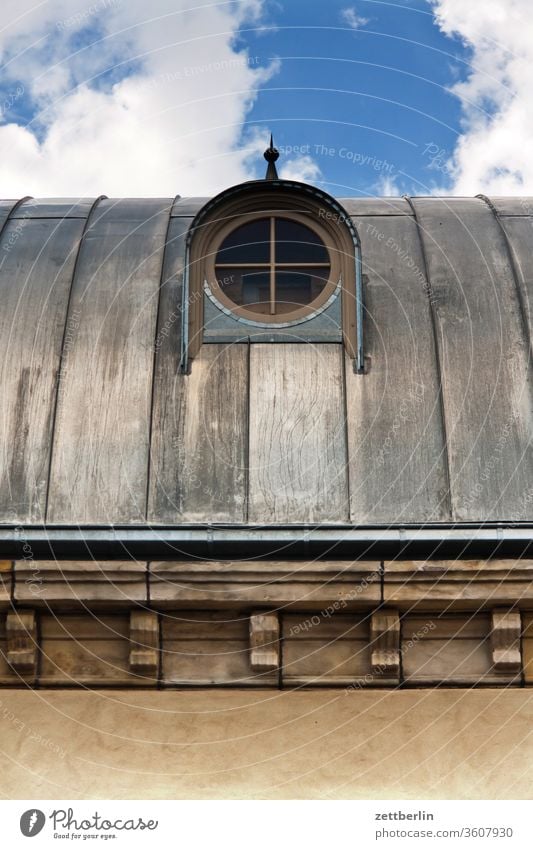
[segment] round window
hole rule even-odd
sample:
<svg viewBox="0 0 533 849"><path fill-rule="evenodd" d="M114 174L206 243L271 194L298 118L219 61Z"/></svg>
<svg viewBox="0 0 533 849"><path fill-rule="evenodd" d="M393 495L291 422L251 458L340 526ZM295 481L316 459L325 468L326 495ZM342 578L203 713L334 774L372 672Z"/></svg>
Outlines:
<svg viewBox="0 0 533 849"><path fill-rule="evenodd" d="M271 215L248 218L245 223L225 227L220 237L221 241L214 252L213 287L222 302L238 315L252 320L272 322L296 319L309 315L327 300L332 290L332 264L329 252L320 235L308 223L303 216L289 217Z"/></svg>

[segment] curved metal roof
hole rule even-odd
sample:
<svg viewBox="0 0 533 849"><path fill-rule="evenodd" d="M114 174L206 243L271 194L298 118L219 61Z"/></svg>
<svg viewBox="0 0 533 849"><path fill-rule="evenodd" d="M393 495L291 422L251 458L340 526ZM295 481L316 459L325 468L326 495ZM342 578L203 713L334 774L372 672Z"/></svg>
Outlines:
<svg viewBox="0 0 533 849"><path fill-rule="evenodd" d="M403 525L418 523L528 522L533 518L532 396L530 374L533 278L533 198L341 198L361 239L365 290L365 347L367 374L353 374L338 345L205 345L189 376L178 373L180 342L179 308L186 236L191 221L208 198L155 199L65 199L0 201L0 339L2 376L0 523L31 525L177 525L195 523L264 524Z"/></svg>

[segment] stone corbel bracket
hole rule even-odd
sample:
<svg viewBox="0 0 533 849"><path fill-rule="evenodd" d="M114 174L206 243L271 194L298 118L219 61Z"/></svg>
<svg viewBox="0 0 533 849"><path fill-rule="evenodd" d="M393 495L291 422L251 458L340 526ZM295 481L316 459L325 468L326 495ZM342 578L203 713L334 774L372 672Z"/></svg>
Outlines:
<svg viewBox="0 0 533 849"><path fill-rule="evenodd" d="M132 611L130 615L130 639L131 645L129 659L130 672L150 678L157 678L158 672L160 648L159 623L157 613L149 611Z"/></svg>
<svg viewBox="0 0 533 849"><path fill-rule="evenodd" d="M259 612L250 615L250 666L255 671L266 671L278 669L280 663L280 626L278 613L265 613Z"/></svg>
<svg viewBox="0 0 533 849"><path fill-rule="evenodd" d="M10 609L11 605L13 578L13 574L12 561L6 560L0 560L0 610L6 610Z"/></svg>
<svg viewBox="0 0 533 849"><path fill-rule="evenodd" d="M520 649L521 617L519 612L502 609L496 609L492 611L491 634L491 645L493 665L496 672L515 674L519 674L521 670L521 653Z"/></svg>
<svg viewBox="0 0 533 849"><path fill-rule="evenodd" d="M28 612L11 612L6 615L7 660L13 670L20 675L35 677L37 672L37 664L38 650L36 616L34 611Z"/></svg>
<svg viewBox="0 0 533 849"><path fill-rule="evenodd" d="M371 663L373 673L381 674L387 677L392 676L399 677L400 665L400 620L398 610L383 610L373 614L371 618Z"/></svg>

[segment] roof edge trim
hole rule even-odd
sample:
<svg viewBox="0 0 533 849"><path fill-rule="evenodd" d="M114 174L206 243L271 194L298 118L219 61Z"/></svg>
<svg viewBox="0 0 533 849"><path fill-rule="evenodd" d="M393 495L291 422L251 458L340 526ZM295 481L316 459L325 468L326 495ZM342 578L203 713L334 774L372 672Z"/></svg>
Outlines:
<svg viewBox="0 0 533 849"><path fill-rule="evenodd" d="M0 557L22 559L28 557L28 545L34 559L89 559L93 558L162 560L191 559L305 559L326 557L330 559L430 559L511 558L531 556L533 552L533 525L510 523L506 525L450 525L390 527L360 527L338 526L315 528L303 525L272 528L259 528L255 526L172 526L83 527L77 526L0 526Z"/></svg>
<svg viewBox="0 0 533 849"><path fill-rule="evenodd" d="M289 191L293 191L308 195L310 199L321 200L335 211L339 215L339 219L344 223L351 234L355 245L360 246L360 240L350 215L341 203L335 198L326 192L308 184L291 180L278 179L274 180L257 180L241 183L224 190L212 198L196 213L191 222L187 238L189 243L196 229L213 209L227 200L239 194L252 194L256 191L277 191L285 189Z"/></svg>

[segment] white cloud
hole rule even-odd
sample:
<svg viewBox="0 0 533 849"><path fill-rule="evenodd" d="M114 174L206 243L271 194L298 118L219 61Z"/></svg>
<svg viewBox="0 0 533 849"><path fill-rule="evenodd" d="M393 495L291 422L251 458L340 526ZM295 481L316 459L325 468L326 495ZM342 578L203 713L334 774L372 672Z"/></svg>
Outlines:
<svg viewBox="0 0 533 849"><path fill-rule="evenodd" d="M392 197L400 197L401 192L396 183L396 177L388 175L381 175L378 179L375 185L375 193L377 196Z"/></svg>
<svg viewBox="0 0 533 849"><path fill-rule="evenodd" d="M298 155L284 162L279 172L280 177L284 179L292 180L311 183L318 180L321 176L321 172L317 163L308 155Z"/></svg>
<svg viewBox="0 0 533 849"><path fill-rule="evenodd" d="M239 27L261 25L262 0L237 0L231 3L195 5L188 0L154 0L149 4L136 0L53 0L38 4L31 0L4 0L0 50L3 97L10 97L0 127L0 181L3 196L98 195L138 195L209 194L253 176L268 137L242 130L259 88L277 71L278 65L234 46ZM11 117L23 108L34 118L27 126Z"/></svg>
<svg viewBox="0 0 533 849"><path fill-rule="evenodd" d="M461 98L463 107L463 129L449 164L454 193L469 195L481 192L491 194L533 194L533 158L531 154L531 139L533 135L533 30L531 0L478 0L472 3L461 0L432 0L439 27L445 34L459 36L472 50L471 66L466 80L453 86L452 91Z"/></svg>
<svg viewBox="0 0 533 849"><path fill-rule="evenodd" d="M354 7L349 7L341 10L341 19L350 27L355 30L360 28L366 25L369 21L369 19L359 15Z"/></svg>

